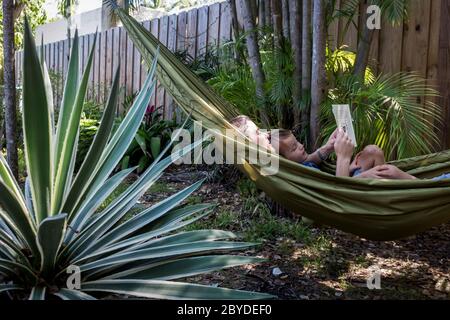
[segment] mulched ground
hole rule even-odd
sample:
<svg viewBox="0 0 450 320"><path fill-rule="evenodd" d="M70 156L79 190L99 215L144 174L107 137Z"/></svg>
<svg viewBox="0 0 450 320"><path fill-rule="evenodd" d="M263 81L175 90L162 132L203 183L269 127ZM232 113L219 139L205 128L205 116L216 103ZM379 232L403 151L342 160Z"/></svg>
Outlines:
<svg viewBox="0 0 450 320"><path fill-rule="evenodd" d="M262 240L262 244L254 249L239 254L261 257L268 259L265 263L220 271L187 279L191 282L238 289L270 293L281 299L403 299L450 299L450 222L409 238L397 241L381 242L370 241L326 227L307 227L313 240L308 243L280 235L274 239ZM235 186L229 183L205 182L192 198L197 202L210 202L219 204L220 211L214 213L206 219L212 223L223 211L238 212L243 219L252 219L252 213L243 211L243 198ZM192 167L174 167L163 176L160 183L145 195L145 202L149 204L210 174ZM380 275L380 289L368 290L367 279L377 271ZM237 224L231 224L220 229L230 230L239 234L241 221ZM285 217L276 217L277 220L287 222Z"/></svg>

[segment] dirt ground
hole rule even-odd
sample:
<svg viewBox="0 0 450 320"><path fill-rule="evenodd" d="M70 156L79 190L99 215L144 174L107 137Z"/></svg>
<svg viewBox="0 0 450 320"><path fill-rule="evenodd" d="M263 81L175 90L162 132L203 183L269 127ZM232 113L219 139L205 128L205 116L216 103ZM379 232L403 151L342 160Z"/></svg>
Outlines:
<svg viewBox="0 0 450 320"><path fill-rule="evenodd" d="M191 282L230 288L263 292L275 295L280 299L304 299L308 300L327 299L450 299L450 223L436 227L428 231L403 240L383 242L371 241L327 227L316 227L306 224L299 219L274 216L260 208L265 199L256 191L243 191L239 184L249 187L249 181L230 183L217 182L215 178L205 182L202 187L187 201L193 203L215 203L219 206L210 216L189 227L191 230L207 228L233 231L245 241L254 241L262 243L251 250L238 253L268 259L265 263L229 269L187 279ZM144 202L150 204L211 173L187 167L177 167L170 170L144 197ZM372 287L369 291L366 280L372 276ZM378 273L380 282L375 281Z"/></svg>

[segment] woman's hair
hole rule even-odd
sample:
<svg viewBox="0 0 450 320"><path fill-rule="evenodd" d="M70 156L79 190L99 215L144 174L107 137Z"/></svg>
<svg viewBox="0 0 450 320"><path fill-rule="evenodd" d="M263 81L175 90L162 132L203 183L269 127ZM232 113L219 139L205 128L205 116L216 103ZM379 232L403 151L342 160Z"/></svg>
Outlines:
<svg viewBox="0 0 450 320"><path fill-rule="evenodd" d="M271 144L273 147L279 154L284 156L280 146L283 143L281 142L285 140L294 134L292 132L291 130L283 129L274 129L272 130L271 131Z"/></svg>
<svg viewBox="0 0 450 320"><path fill-rule="evenodd" d="M230 123L234 126L241 130L247 125L248 121L252 120L247 116L245 115L240 115L230 120ZM242 130L244 131L246 130Z"/></svg>
<svg viewBox="0 0 450 320"><path fill-rule="evenodd" d="M251 120L248 116L244 115L240 115L230 120L230 123L240 131L244 134L247 129L247 126L249 121L251 121Z"/></svg>

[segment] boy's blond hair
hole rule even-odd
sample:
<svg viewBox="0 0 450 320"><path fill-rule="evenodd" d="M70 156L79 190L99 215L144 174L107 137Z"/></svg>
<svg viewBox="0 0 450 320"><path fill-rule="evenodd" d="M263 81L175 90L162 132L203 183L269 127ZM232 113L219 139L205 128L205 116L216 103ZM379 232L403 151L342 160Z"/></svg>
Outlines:
<svg viewBox="0 0 450 320"><path fill-rule="evenodd" d="M288 137L293 136L294 136L292 132L292 131L285 129L273 129L275 130L271 130L271 144L273 147L280 155L285 156L283 146L283 141L285 141Z"/></svg>

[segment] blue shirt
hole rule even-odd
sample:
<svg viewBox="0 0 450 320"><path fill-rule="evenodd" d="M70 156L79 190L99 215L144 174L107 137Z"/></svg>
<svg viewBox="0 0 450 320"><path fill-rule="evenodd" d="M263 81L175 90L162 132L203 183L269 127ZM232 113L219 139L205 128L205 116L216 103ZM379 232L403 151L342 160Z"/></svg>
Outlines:
<svg viewBox="0 0 450 320"><path fill-rule="evenodd" d="M440 176L434 178L431 180L438 181L446 179L450 179L450 173L446 173L448 174L444 174Z"/></svg>
<svg viewBox="0 0 450 320"><path fill-rule="evenodd" d="M315 169L320 170L319 166L316 164L312 162L305 162L301 164L304 166L309 167Z"/></svg>

